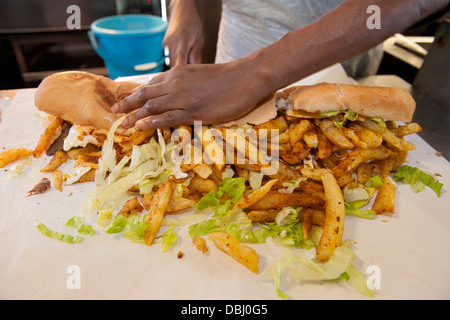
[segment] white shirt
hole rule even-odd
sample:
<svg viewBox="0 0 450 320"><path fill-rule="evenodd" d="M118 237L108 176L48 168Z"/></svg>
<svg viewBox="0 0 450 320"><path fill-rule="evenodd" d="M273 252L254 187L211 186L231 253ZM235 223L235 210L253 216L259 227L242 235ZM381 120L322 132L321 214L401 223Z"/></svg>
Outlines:
<svg viewBox="0 0 450 320"><path fill-rule="evenodd" d="M323 16L341 4L345 0L222 0L222 13L217 46L216 63L223 63L247 56L251 53L278 40L288 32L302 28ZM376 73L382 56L382 48L378 47L367 54L355 58L350 61L346 61L343 65L349 75L353 77Z"/></svg>

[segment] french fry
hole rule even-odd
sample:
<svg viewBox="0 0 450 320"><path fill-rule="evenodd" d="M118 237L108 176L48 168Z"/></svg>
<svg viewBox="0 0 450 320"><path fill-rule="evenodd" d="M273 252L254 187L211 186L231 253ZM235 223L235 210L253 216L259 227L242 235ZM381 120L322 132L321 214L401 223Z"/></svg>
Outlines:
<svg viewBox="0 0 450 320"><path fill-rule="evenodd" d="M167 214L175 212L192 207L196 202L194 200L182 197L172 195L172 196L167 207L166 212Z"/></svg>
<svg viewBox="0 0 450 320"><path fill-rule="evenodd" d="M251 211L252 210L258 210L281 209L286 206L307 207L318 209L324 209L325 203L323 198L316 194L312 194L304 192L297 192L290 194L282 193L275 191L269 191L264 197L249 207Z"/></svg>
<svg viewBox="0 0 450 320"><path fill-rule="evenodd" d="M317 168L313 169L309 168L301 168L300 171L303 177L311 179L317 181L321 181L322 178L321 177L322 175L330 172L330 170L329 169L321 168Z"/></svg>
<svg viewBox="0 0 450 320"><path fill-rule="evenodd" d="M316 120L316 122L319 127L326 137L333 143L343 149L353 149L354 145L349 141L343 133L341 129L334 125L333 121L328 119L324 119L322 120Z"/></svg>
<svg viewBox="0 0 450 320"><path fill-rule="evenodd" d="M310 237L310 233L312 226L312 221L314 214L313 210L308 208L305 212L303 216L302 230L304 235L304 239L309 239Z"/></svg>
<svg viewBox="0 0 450 320"><path fill-rule="evenodd" d="M367 143L362 140L357 134L354 130L346 127L342 127L341 129L344 134L348 139L355 147L362 148L368 148L368 147Z"/></svg>
<svg viewBox="0 0 450 320"><path fill-rule="evenodd" d="M208 156L210 161L216 165L219 170L222 170L226 163L226 159L224 151L225 146L224 145L223 138L221 135L221 131L215 129L212 131L208 126L202 126L198 128L194 127L197 131L195 133L197 137L201 137L201 141L203 148L204 153ZM216 136L218 137L220 141L216 141Z"/></svg>
<svg viewBox="0 0 450 320"><path fill-rule="evenodd" d="M382 136L383 140L395 147L397 149L402 151L402 147L399 138L394 135L388 128L381 128L377 123L367 118L360 124L364 127Z"/></svg>
<svg viewBox="0 0 450 320"><path fill-rule="evenodd" d="M325 212L324 210L320 210L309 208L303 208L299 213L298 218L301 220L305 220L305 218L306 214L311 215L311 224L314 225L323 227L325 219ZM309 217L306 218L309 219Z"/></svg>
<svg viewBox="0 0 450 320"><path fill-rule="evenodd" d="M207 164L205 163L203 163L196 166L192 169L198 176L204 179L207 179L212 173L213 172L211 167Z"/></svg>
<svg viewBox="0 0 450 320"><path fill-rule="evenodd" d="M247 216L252 222L257 223L264 223L271 222L275 221L275 219L279 211L277 210L252 210L247 213Z"/></svg>
<svg viewBox="0 0 450 320"><path fill-rule="evenodd" d="M254 273L258 273L259 269L258 265L259 261L259 256L255 250L244 244L225 232L214 232L209 235L208 239L214 243L217 248L224 252L237 261L243 265L249 270Z"/></svg>
<svg viewBox="0 0 450 320"><path fill-rule="evenodd" d="M260 129L261 130L266 130L267 137L270 137L272 133L272 130L278 130L279 134L281 134L285 131L287 130L288 126L284 118L285 117L280 116L276 118L260 124L254 126L253 128L256 132L259 138Z"/></svg>
<svg viewBox="0 0 450 320"><path fill-rule="evenodd" d="M52 182L54 186L58 191L62 192L63 175L62 174L61 170L54 170L52 174Z"/></svg>
<svg viewBox="0 0 450 320"><path fill-rule="evenodd" d="M366 147L371 149L376 148L381 145L383 141L383 137L379 134L378 133L368 129L356 123L353 122L348 124L348 128L354 132L360 139L363 142L368 146Z"/></svg>
<svg viewBox="0 0 450 320"><path fill-rule="evenodd" d="M54 140L54 135L61 126L63 122L63 119L59 117L54 117L49 124L40 137L38 143L33 151L33 156L36 158L43 154L49 147Z"/></svg>
<svg viewBox="0 0 450 320"><path fill-rule="evenodd" d="M367 182L370 178L372 175L374 168L374 167L372 164L368 163L362 163L357 167L356 172L357 177L357 181L359 184L363 184Z"/></svg>
<svg viewBox="0 0 450 320"><path fill-rule="evenodd" d="M323 133L319 130L317 130L318 144L318 150L317 155L319 159L325 159L329 157L330 157L333 151L333 146L332 144Z"/></svg>
<svg viewBox="0 0 450 320"><path fill-rule="evenodd" d="M325 218L323 228L323 232L316 250L316 258L321 261L328 261L332 255L336 247L341 245L344 228L345 212L344 200L342 191L332 173L327 173L322 176L322 182L324 186L326 206L325 207Z"/></svg>
<svg viewBox="0 0 450 320"><path fill-rule="evenodd" d="M195 236L192 240L194 246L204 254L208 251L208 249L206 245L206 241L202 237L198 236Z"/></svg>
<svg viewBox="0 0 450 320"><path fill-rule="evenodd" d="M401 138L407 135L409 135L423 131L420 125L416 123L412 122L407 124L399 126L396 128L390 130L398 137Z"/></svg>
<svg viewBox="0 0 450 320"><path fill-rule="evenodd" d="M44 168L39 171L44 172L52 172L59 168L62 164L66 162L68 158L64 151L60 150L59 150L57 151L56 151L49 163Z"/></svg>
<svg viewBox="0 0 450 320"><path fill-rule="evenodd" d="M303 136L303 140L309 148L313 149L318 148L319 144L319 140L317 134L311 131L307 131Z"/></svg>
<svg viewBox="0 0 450 320"><path fill-rule="evenodd" d="M237 209L242 209L250 207L252 205L264 197L278 180L274 179L269 181L259 188L249 194L236 204L234 208Z"/></svg>
<svg viewBox="0 0 450 320"><path fill-rule="evenodd" d="M189 189L191 193L197 193L206 194L213 190L218 190L218 187L214 181L210 179L204 179L200 177L196 176L191 179L189 186Z"/></svg>
<svg viewBox="0 0 450 320"><path fill-rule="evenodd" d="M334 174L336 178L338 178L346 174L351 172L358 167L361 163L366 162L373 160L383 160L387 158L390 154L388 150L381 146L374 149L361 149L353 151L345 155L343 159L337 166L332 169Z"/></svg>
<svg viewBox="0 0 450 320"><path fill-rule="evenodd" d="M153 190L152 192L144 194L142 197L141 201L144 208L148 211L150 208L152 199L155 193Z"/></svg>
<svg viewBox="0 0 450 320"><path fill-rule="evenodd" d="M150 207L147 216L145 220L147 227L144 238L146 245L151 245L156 237L159 230L165 214L167 208L172 195L173 189L172 180L168 179L156 192L151 201Z"/></svg>
<svg viewBox="0 0 450 320"><path fill-rule="evenodd" d="M305 133L309 130L311 126L311 122L308 120L302 120L298 122L298 123L289 133L290 141L291 145L293 145L302 139Z"/></svg>
<svg viewBox="0 0 450 320"><path fill-rule="evenodd" d="M78 183L84 183L91 182L95 181L95 174L96 170L95 169L91 169L82 176L81 176L77 182Z"/></svg>
<svg viewBox="0 0 450 320"><path fill-rule="evenodd" d="M396 186L395 182L393 182L389 176L382 178L383 186L380 187L375 198L372 208L376 214L392 213L393 215L395 212L395 198Z"/></svg>
<svg viewBox="0 0 450 320"><path fill-rule="evenodd" d="M80 157L85 156L88 154L95 153L99 151L100 150L99 147L95 146L91 144L89 144L85 147L70 149L67 153L68 158L72 160L76 160Z"/></svg>
<svg viewBox="0 0 450 320"><path fill-rule="evenodd" d="M144 208L143 207L139 202L140 201L136 198L138 197L133 197L126 201L126 202L122 207L118 214L125 215L129 215L133 212L137 212L138 213L142 212Z"/></svg>
<svg viewBox="0 0 450 320"><path fill-rule="evenodd" d="M11 163L16 161L27 157L33 154L33 151L29 150L25 148L14 148L10 149L0 153L0 168L2 168Z"/></svg>
<svg viewBox="0 0 450 320"><path fill-rule="evenodd" d="M116 138L115 142L117 142L122 148L122 152L124 152L132 150L133 146L136 146L141 144L154 134L155 130L139 130L129 136L120 136Z"/></svg>

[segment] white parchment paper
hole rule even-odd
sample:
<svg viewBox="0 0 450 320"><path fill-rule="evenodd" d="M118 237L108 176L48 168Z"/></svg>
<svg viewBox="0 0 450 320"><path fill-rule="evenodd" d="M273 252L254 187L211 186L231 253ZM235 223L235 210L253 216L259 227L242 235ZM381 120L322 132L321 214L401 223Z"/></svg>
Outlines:
<svg viewBox="0 0 450 320"><path fill-rule="evenodd" d="M80 244L69 244L42 236L33 225L35 220L42 222L50 229L71 234L76 233L63 225L68 219L78 214L82 204L92 187L90 183L67 186L60 192L53 188L45 194L26 197L28 192L41 178L51 176L38 172L48 162L49 156L32 160L19 177L10 181L11 165L0 170L0 298L5 299L268 299L278 299L269 273L271 262L284 251L272 243L252 245L260 255L259 274L252 273L209 243L206 255L194 248L186 227L174 227L179 241L167 252L163 254L159 243L149 246L136 244L116 235L104 234L98 226L94 237L86 236ZM344 237L357 240L354 249L357 255L355 266L364 273L372 266L377 266L381 273L381 286L374 299L450 299L450 257L447 249L450 244L450 193L450 164L444 159L436 155L436 151L416 134L407 138L418 147L408 155L407 163L428 172L439 174L444 186L441 199L428 189L419 194L413 193L408 185L400 185L397 189L397 207L395 216L378 216L372 221L347 216ZM33 103L35 89L26 89L18 92L11 104L0 107L3 116L0 125L0 150L20 146L33 149L46 125L46 115L38 111ZM307 282L298 284L282 282L282 289L293 299L368 299L347 286L333 283L320 284ZM311 81L339 82L339 71L312 77ZM71 163L66 163L62 170L69 170ZM176 258L179 251L183 252L183 259Z"/></svg>

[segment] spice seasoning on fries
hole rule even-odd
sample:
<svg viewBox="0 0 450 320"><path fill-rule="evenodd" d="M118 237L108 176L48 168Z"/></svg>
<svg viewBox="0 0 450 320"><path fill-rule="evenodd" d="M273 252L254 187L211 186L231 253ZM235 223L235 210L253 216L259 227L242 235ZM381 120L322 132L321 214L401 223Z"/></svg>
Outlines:
<svg viewBox="0 0 450 320"><path fill-rule="evenodd" d="M274 119L255 125L227 127L197 123L193 125L124 134L118 131L121 119L116 120L108 130L91 126L79 129L81 142L87 135L95 137L96 145L88 143L57 151L42 172L53 174L53 186L62 191L62 164L72 160L80 173L69 178L76 183L94 182L93 190L82 207L83 214L98 213L98 222L107 233L122 233L127 239L153 247L164 230L164 220L170 218L172 223L178 219L187 225L192 244L204 254L208 251L206 240L254 273L260 271L258 245L270 239L281 245L316 250L314 264L325 270L337 260L345 261L339 274L331 273L318 276L312 280L329 280L338 278L344 272L356 275L352 263L354 256L345 244L344 235L346 216L356 216L371 219L378 215L395 213L396 182L390 177L403 166L409 151L416 148L403 138L422 130L418 124L410 122L415 105L408 93L396 88L377 88L323 83L313 86L291 87L274 95L274 103L278 108L278 115ZM55 117L42 136L34 152L21 150L8 151L0 154L0 163L5 165L28 154L42 155L56 139L64 117ZM284 259L283 266L300 261L305 258ZM430 181L429 185L440 189L438 182ZM277 292L283 298L277 277ZM187 210L194 210L199 213L185 215ZM278 267L276 277L281 275L282 268ZM370 289L363 294L372 295ZM171 223L170 233L175 232ZM399 125L395 121L408 122ZM115 199L124 199L121 204Z"/></svg>

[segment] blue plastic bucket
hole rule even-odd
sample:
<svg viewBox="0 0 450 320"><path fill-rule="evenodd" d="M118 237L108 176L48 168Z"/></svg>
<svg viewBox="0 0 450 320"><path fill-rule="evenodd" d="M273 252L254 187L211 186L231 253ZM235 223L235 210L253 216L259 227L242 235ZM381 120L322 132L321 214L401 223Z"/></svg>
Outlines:
<svg viewBox="0 0 450 320"><path fill-rule="evenodd" d="M151 73L162 72L164 68L165 57L162 43L165 32L167 28L167 22L163 21L161 17L141 14L134 15L119 15L102 18L95 21L91 24L91 30L88 31L88 35L95 50L104 61L111 79L115 79L118 77Z"/></svg>

